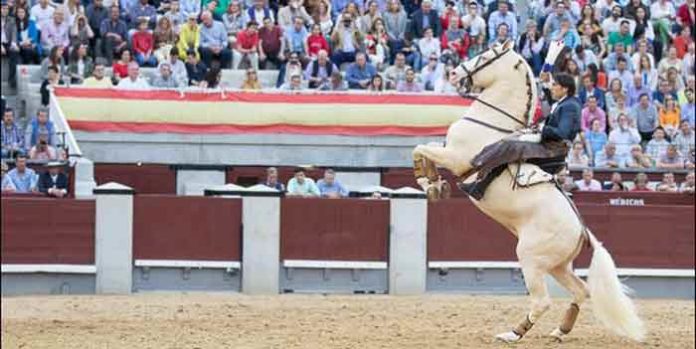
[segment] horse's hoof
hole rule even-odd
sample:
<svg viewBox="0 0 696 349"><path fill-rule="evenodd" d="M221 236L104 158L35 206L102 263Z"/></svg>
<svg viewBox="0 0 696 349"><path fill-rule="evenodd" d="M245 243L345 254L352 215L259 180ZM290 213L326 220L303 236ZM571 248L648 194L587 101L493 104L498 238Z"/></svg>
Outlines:
<svg viewBox="0 0 696 349"><path fill-rule="evenodd" d="M450 184L446 181L443 181L441 187L440 199L449 199L451 196L451 192L452 192Z"/></svg>
<svg viewBox="0 0 696 349"><path fill-rule="evenodd" d="M426 191L426 195L429 201L436 201L440 199L440 190L435 185L431 185Z"/></svg>
<svg viewBox="0 0 696 349"><path fill-rule="evenodd" d="M497 335L496 338L498 340L507 343L514 343L519 341L522 337L515 333L511 331L510 332L502 333Z"/></svg>
<svg viewBox="0 0 696 349"><path fill-rule="evenodd" d="M562 333L559 328L555 328L549 335L549 337L553 340L551 341L557 342L559 343L563 341L563 337L566 335Z"/></svg>

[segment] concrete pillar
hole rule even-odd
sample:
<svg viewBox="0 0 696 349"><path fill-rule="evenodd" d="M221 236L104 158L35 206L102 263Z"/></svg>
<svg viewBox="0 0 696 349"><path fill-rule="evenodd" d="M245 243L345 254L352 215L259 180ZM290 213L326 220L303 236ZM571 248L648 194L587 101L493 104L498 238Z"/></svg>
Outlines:
<svg viewBox="0 0 696 349"><path fill-rule="evenodd" d="M96 197L95 261L97 270L96 279L96 294L130 294L132 289L133 243L133 196L134 192L132 188L116 183L111 182L95 188L93 192Z"/></svg>
<svg viewBox="0 0 696 349"><path fill-rule="evenodd" d="M427 261L427 201L424 193L411 188L394 191L391 195L390 206L390 227L389 280L389 293L393 295L413 295L422 294L426 291Z"/></svg>
<svg viewBox="0 0 696 349"><path fill-rule="evenodd" d="M227 197L242 196L242 222L243 226L242 263L242 292L248 294L270 295L279 293L280 247L280 199L284 193L262 185L258 185L250 188L224 190L224 186L211 189L205 191L206 196L220 196Z"/></svg>
<svg viewBox="0 0 696 349"><path fill-rule="evenodd" d="M75 186L74 190L76 198L92 197L93 193L93 189L96 187L96 183L94 179L94 165L91 160L84 158L78 158L75 162L74 166Z"/></svg>

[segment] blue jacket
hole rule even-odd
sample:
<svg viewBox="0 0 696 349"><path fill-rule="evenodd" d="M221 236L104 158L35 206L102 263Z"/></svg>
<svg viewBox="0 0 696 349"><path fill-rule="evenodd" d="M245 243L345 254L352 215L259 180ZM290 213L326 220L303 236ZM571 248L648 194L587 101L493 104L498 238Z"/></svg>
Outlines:
<svg viewBox="0 0 696 349"><path fill-rule="evenodd" d="M542 130L542 141L561 141L566 140L572 142L581 128L581 105L579 101L575 96L565 98L558 104L553 112L547 117L544 128Z"/></svg>
<svg viewBox="0 0 696 349"><path fill-rule="evenodd" d="M30 19L28 22L26 30L27 30L27 35L30 41L34 44L39 55L43 54L42 53L42 46L40 43L39 33L34 20ZM17 34L17 43L21 43L21 33L18 29Z"/></svg>

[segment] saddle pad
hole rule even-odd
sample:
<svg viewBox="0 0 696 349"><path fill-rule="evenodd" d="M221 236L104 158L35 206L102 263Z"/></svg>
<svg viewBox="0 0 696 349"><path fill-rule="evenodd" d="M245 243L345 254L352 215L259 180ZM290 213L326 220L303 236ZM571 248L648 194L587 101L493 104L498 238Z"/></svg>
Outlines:
<svg viewBox="0 0 696 349"><path fill-rule="evenodd" d="M516 178L517 185L523 187L527 187L542 183L550 182L554 180L554 176L542 170L536 165L525 163L520 164L512 163L507 166L512 176Z"/></svg>

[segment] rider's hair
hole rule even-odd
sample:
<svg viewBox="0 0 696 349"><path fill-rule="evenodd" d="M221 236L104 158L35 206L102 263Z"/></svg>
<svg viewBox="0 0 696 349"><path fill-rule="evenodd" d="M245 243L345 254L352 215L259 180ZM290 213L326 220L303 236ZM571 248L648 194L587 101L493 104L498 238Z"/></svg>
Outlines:
<svg viewBox="0 0 696 349"><path fill-rule="evenodd" d="M574 96L576 91L575 78L570 75L564 73L560 73L555 76L555 78L556 82L560 85L568 90L567 95L570 96Z"/></svg>

